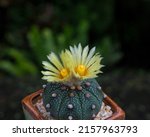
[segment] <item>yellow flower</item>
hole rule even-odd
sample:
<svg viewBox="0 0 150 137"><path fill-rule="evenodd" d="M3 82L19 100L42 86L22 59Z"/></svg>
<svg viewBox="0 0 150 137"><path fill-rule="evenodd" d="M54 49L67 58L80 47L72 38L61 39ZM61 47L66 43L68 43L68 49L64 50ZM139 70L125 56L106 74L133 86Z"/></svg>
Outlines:
<svg viewBox="0 0 150 137"><path fill-rule="evenodd" d="M90 51L88 46L86 46L83 50L80 43L77 48L77 46L71 47L70 45L70 51L68 50L66 51L70 59L72 71L74 76L75 77L79 79L85 79L98 77L97 76L98 73L103 73L99 70L104 66L100 64L102 59L102 58L97 52L95 55L95 47L93 47Z"/></svg>
<svg viewBox="0 0 150 137"><path fill-rule="evenodd" d="M41 78L48 81L49 82L54 82L52 81L57 82L57 81L59 82L68 81L70 75L70 71L68 67L67 68L68 57L66 57L66 55L64 51L62 51L60 55L60 58L59 58L55 55L56 54L52 52L51 54L47 56L50 62L44 61L41 63L44 65L44 69L48 70L46 71L41 71L44 76Z"/></svg>
<svg viewBox="0 0 150 137"><path fill-rule="evenodd" d="M44 69L46 69L46 71L42 71L43 76L44 75L42 79L46 80L49 82L65 82L73 84L75 84L79 81L83 79L93 78L97 77L97 74L102 72L100 70L103 65L101 65L101 57L97 52L95 55L95 47L93 47L90 51L88 46L86 46L83 50L80 43L77 48L77 46L71 47L70 45L70 50L68 50L62 51L59 58L52 52L51 54L47 56L50 62L44 61L41 63L44 65Z"/></svg>

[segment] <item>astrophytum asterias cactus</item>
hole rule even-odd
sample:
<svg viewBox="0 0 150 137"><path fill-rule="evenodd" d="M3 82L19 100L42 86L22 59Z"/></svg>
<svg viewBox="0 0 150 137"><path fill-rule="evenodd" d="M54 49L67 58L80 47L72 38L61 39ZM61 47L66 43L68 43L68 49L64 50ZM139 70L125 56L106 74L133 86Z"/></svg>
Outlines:
<svg viewBox="0 0 150 137"><path fill-rule="evenodd" d="M43 102L46 109L53 118L58 119L70 119L68 120L77 119L86 119L84 120L94 119L97 114L100 110L103 99L103 94L101 88L97 82L94 78L98 76L96 75L101 72L100 70L103 65L101 65L101 57L97 52L95 55L95 47L90 50L88 46L82 49L81 43L77 46L71 47L71 45L69 50L62 51L59 57L56 56L53 52L48 55L49 62L45 61L42 62L44 66L45 71L42 71L43 77L43 79L47 81L48 83L44 87L44 91L42 95L43 99Z"/></svg>

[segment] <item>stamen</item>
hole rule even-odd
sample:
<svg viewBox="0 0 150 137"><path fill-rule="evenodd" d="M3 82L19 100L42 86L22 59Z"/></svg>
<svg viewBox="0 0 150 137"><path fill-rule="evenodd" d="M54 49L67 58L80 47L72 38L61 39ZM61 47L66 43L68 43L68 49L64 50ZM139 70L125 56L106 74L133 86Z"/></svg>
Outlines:
<svg viewBox="0 0 150 137"><path fill-rule="evenodd" d="M60 72L61 77L63 78L67 76L68 74L68 73L67 69L63 68Z"/></svg>
<svg viewBox="0 0 150 137"><path fill-rule="evenodd" d="M81 76L85 76L86 72L86 67L83 65L78 65L76 69L76 72Z"/></svg>

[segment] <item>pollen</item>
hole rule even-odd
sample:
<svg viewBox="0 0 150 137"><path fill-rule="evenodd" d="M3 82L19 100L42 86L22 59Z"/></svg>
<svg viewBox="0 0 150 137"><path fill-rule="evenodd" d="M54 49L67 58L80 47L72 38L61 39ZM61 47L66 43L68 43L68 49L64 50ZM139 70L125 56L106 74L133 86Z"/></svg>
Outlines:
<svg viewBox="0 0 150 137"><path fill-rule="evenodd" d="M76 72L81 76L85 76L86 74L86 67L83 65L78 65L76 68Z"/></svg>
<svg viewBox="0 0 150 137"><path fill-rule="evenodd" d="M69 75L67 74L69 74L67 69L63 68L60 72L61 77L64 78L67 76Z"/></svg>

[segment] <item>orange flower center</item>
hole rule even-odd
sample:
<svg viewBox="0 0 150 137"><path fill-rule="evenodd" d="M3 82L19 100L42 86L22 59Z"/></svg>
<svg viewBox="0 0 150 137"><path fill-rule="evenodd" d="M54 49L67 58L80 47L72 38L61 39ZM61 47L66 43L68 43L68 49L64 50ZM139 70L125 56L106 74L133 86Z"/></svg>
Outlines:
<svg viewBox="0 0 150 137"><path fill-rule="evenodd" d="M86 67L83 65L78 65L76 68L76 73L77 73L81 76L85 76L86 74Z"/></svg>
<svg viewBox="0 0 150 137"><path fill-rule="evenodd" d="M67 69L65 68L63 68L60 72L61 77L64 78L67 76L68 76L69 73Z"/></svg>

